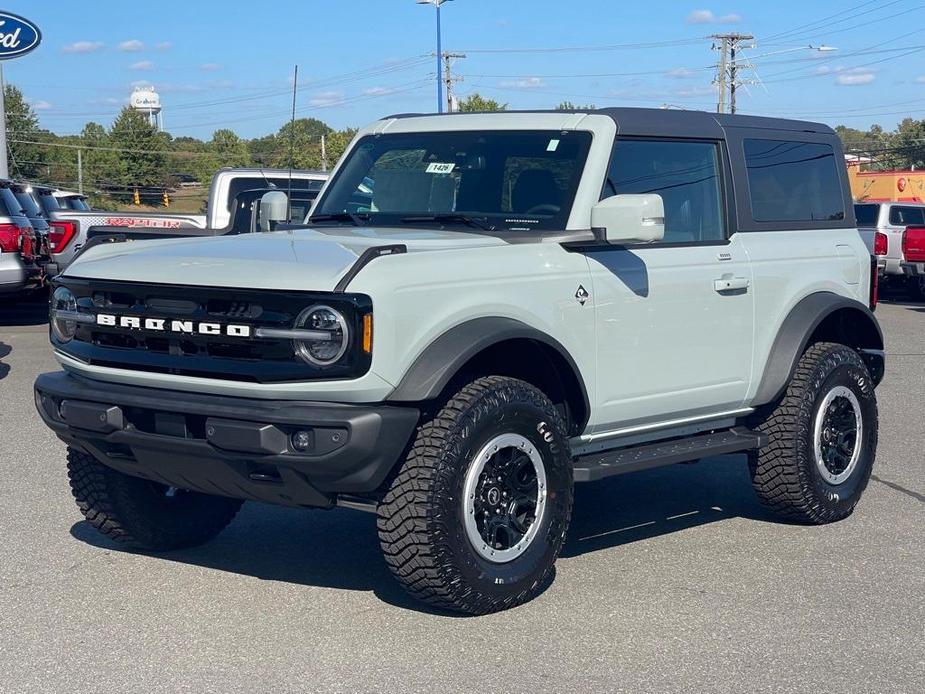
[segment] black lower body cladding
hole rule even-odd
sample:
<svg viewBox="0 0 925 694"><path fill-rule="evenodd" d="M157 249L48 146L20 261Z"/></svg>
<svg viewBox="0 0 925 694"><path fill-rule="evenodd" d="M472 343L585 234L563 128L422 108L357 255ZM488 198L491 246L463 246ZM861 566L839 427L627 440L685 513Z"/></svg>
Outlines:
<svg viewBox="0 0 925 694"><path fill-rule="evenodd" d="M339 494L364 496L378 489L403 453L419 421L419 411L412 407L374 406L316 402L249 399L146 388L98 382L61 372L40 375L35 384L36 406L45 423L66 443L120 472L174 487L211 494L287 505L331 507Z"/></svg>

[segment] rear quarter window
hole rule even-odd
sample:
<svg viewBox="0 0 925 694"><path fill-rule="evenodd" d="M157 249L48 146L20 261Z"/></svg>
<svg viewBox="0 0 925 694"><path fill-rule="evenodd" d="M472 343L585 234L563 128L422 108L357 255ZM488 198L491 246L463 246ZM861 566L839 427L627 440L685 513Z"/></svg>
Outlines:
<svg viewBox="0 0 925 694"><path fill-rule="evenodd" d="M876 227L878 223L880 208L880 204L856 204L854 207L858 227Z"/></svg>
<svg viewBox="0 0 925 694"><path fill-rule="evenodd" d="M891 225L900 226L921 226L925 225L925 207L905 206L891 206L889 221Z"/></svg>
<svg viewBox="0 0 925 694"><path fill-rule="evenodd" d="M830 144L808 142L762 139L744 139L746 167L751 197L751 208L755 222L790 223L831 222L845 219L846 214L842 186L834 149Z"/></svg>

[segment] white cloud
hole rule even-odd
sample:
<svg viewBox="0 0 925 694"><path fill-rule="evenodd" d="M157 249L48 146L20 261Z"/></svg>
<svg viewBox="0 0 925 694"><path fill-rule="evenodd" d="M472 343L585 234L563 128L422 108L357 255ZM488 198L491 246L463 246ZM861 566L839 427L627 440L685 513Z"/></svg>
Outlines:
<svg viewBox="0 0 925 694"><path fill-rule="evenodd" d="M124 52L137 52L144 49L144 44L142 41L135 39L124 41L118 44L118 50Z"/></svg>
<svg viewBox="0 0 925 694"><path fill-rule="evenodd" d="M45 100L38 99L26 98L26 102L35 110L47 110L51 108L52 104Z"/></svg>
<svg viewBox="0 0 925 694"><path fill-rule="evenodd" d="M344 96L343 92L337 91L328 91L315 94L309 101L309 105L313 107L326 107L338 105L344 101Z"/></svg>
<svg viewBox="0 0 925 694"><path fill-rule="evenodd" d="M155 49L161 51L168 50L172 47L172 43L168 41L158 43L154 45Z"/></svg>
<svg viewBox="0 0 925 694"><path fill-rule="evenodd" d="M153 62L148 60L142 60L144 61L139 61L130 65L128 69L135 70L153 70L155 66Z"/></svg>
<svg viewBox="0 0 925 694"><path fill-rule="evenodd" d="M62 50L66 53L73 53L77 54L82 53L91 53L99 50L105 45L101 42L95 41L78 41L71 44L65 45Z"/></svg>
<svg viewBox="0 0 925 694"><path fill-rule="evenodd" d="M683 67L679 67L667 71L666 76L673 79L688 79L695 76L695 72L689 68Z"/></svg>
<svg viewBox="0 0 925 694"><path fill-rule="evenodd" d="M389 88L385 87L378 86L363 90L363 94L369 96L384 96L390 94L395 91L393 88Z"/></svg>
<svg viewBox="0 0 925 694"><path fill-rule="evenodd" d="M546 86L546 84L540 77L529 77L511 81L500 82L500 86L506 88L527 89L542 88Z"/></svg>
<svg viewBox="0 0 925 694"><path fill-rule="evenodd" d="M200 65L200 69L204 71L217 71L222 69L222 66L217 63L211 62L209 63L205 63Z"/></svg>
<svg viewBox="0 0 925 694"><path fill-rule="evenodd" d="M837 75L836 80L836 84L844 86L859 86L872 83L876 79L876 75L873 70L862 68L854 68L856 69L846 70Z"/></svg>
<svg viewBox="0 0 925 694"><path fill-rule="evenodd" d="M688 24L736 24L741 22L741 16L736 13L731 13L724 15L716 15L713 11L706 9L699 9L691 12L688 16L686 20Z"/></svg>

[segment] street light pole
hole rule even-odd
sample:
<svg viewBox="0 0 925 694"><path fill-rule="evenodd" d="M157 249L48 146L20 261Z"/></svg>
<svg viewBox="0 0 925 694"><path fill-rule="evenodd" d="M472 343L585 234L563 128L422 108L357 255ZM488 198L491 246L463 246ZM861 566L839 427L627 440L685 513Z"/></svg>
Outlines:
<svg viewBox="0 0 925 694"><path fill-rule="evenodd" d="M436 9L436 70L437 92L437 107L438 113L444 113L443 92L443 85L442 44L441 5L451 0L417 0L417 4L434 5Z"/></svg>
<svg viewBox="0 0 925 694"><path fill-rule="evenodd" d="M437 95L438 113L444 113L443 102L443 85L442 62L441 12L441 4L440 0L435 0L436 12L436 55L437 77Z"/></svg>

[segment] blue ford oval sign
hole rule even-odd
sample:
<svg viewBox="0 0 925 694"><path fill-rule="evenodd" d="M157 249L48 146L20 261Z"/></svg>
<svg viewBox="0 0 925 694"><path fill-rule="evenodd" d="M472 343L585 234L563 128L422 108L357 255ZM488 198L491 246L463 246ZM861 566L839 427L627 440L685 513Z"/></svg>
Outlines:
<svg viewBox="0 0 925 694"><path fill-rule="evenodd" d="M37 47L41 41L41 32L33 23L22 17L6 12L0 11L0 60L12 59L28 53Z"/></svg>

